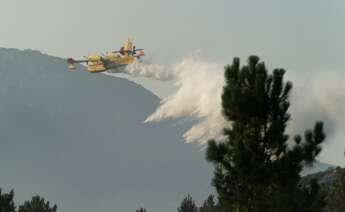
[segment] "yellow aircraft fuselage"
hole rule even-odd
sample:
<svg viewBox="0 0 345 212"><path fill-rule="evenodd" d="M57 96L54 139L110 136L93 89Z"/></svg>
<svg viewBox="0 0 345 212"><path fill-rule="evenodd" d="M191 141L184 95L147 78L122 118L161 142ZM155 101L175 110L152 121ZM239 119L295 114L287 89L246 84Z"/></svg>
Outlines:
<svg viewBox="0 0 345 212"><path fill-rule="evenodd" d="M97 73L106 71L111 70L115 70L121 67L123 67L132 63L137 59L145 55L143 49L136 49L133 45L132 40L128 39L120 50L121 51L114 51L103 56L99 55L91 55L83 59L79 60L75 60L72 58L67 58L68 68L72 70L76 69L75 63L81 63L86 64L86 70L91 73Z"/></svg>
<svg viewBox="0 0 345 212"><path fill-rule="evenodd" d="M89 62L87 66L87 71L91 72L92 73L96 73L103 72L109 69L123 66L128 65L134 62L135 58L134 56L124 55L120 55L112 53L109 54L103 57L96 55L89 56L88 59Z"/></svg>

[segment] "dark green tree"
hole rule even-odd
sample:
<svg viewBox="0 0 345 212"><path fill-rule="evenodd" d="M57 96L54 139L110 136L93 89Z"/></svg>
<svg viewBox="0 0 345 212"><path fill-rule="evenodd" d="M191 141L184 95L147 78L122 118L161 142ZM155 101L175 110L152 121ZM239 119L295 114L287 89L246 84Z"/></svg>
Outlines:
<svg viewBox="0 0 345 212"><path fill-rule="evenodd" d="M240 68L240 59L234 58L232 65L225 67L225 76L226 84L223 91L222 100L223 114L227 121L231 124L230 128L224 129L225 141L221 142L209 141L206 156L207 160L213 163L215 167L213 183L217 191L220 206L228 211L246 212L255 211L296 211L294 195L299 189L298 184L303 163L311 163L321 150L320 144L325 140L322 122L317 122L313 130L306 130L303 142L300 135L295 136L294 141L289 143L289 136L284 132L290 118L288 111L290 105L289 96L292 86L292 82L283 82L285 70L281 69L276 69L269 75L265 65L257 56L249 56L248 64Z"/></svg>
<svg viewBox="0 0 345 212"><path fill-rule="evenodd" d="M218 212L214 198L214 196L213 195L209 195L207 199L204 201L203 205L199 208L199 212Z"/></svg>
<svg viewBox="0 0 345 212"><path fill-rule="evenodd" d="M194 201L190 195L186 196L188 197L185 197L181 203L180 207L178 208L178 212L198 212L198 209Z"/></svg>
<svg viewBox="0 0 345 212"><path fill-rule="evenodd" d="M2 191L0 188L0 212L15 212L16 210L15 204L13 198L14 200L14 191L12 190L8 193L2 193Z"/></svg>
<svg viewBox="0 0 345 212"><path fill-rule="evenodd" d="M40 197L41 196L33 196L31 200L32 201L25 201L24 204L19 206L19 208L18 212L56 212L57 210L57 206L55 205L54 204L51 208L49 201L45 201L45 199Z"/></svg>
<svg viewBox="0 0 345 212"><path fill-rule="evenodd" d="M140 208L135 211L137 212L146 212L146 209L142 207L140 207Z"/></svg>

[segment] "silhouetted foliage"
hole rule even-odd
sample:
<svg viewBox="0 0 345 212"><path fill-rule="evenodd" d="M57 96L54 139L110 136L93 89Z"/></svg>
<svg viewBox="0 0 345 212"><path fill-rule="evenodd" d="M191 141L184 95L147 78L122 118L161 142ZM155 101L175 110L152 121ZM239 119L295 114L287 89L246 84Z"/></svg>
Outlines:
<svg viewBox="0 0 345 212"><path fill-rule="evenodd" d="M13 198L14 200L14 191L12 190L8 193L2 193L2 191L0 188L0 212L15 212L16 210L15 204Z"/></svg>
<svg viewBox="0 0 345 212"><path fill-rule="evenodd" d="M146 209L141 207L142 208L137 209L136 212L146 212Z"/></svg>
<svg viewBox="0 0 345 212"><path fill-rule="evenodd" d="M14 201L14 191L12 190L8 193L2 193L1 188L0 191L0 212L51 212L56 212L57 210L57 206L55 205L51 207L48 200L47 203L44 199L39 196L34 196L31 201L25 201L24 204L19 206L18 210L16 210L16 207Z"/></svg>
<svg viewBox="0 0 345 212"><path fill-rule="evenodd" d="M55 205L51 207L49 201L45 201L43 197L42 199L40 196L34 196L31 201L25 201L24 204L19 206L19 208L18 212L56 212L57 210L57 206Z"/></svg>
<svg viewBox="0 0 345 212"><path fill-rule="evenodd" d="M225 73L226 83L222 97L223 113L226 119L231 124L231 128L225 129L224 134L226 138L224 142L209 141L206 156L208 161L212 162L215 167L215 174L213 180L213 184L217 190L220 206L227 211L249 212L254 211L296 211L296 201L293 197L298 193L299 198L312 198L305 201L305 208L311 208L316 202L314 191L307 197L301 196L309 194L299 188L298 184L303 163L312 163L321 150L320 144L325 140L322 122L317 122L312 130L306 130L303 142L301 136L296 135L292 144L288 145L289 137L285 132L286 127L290 118L288 111L290 105L289 96L292 86L292 82L284 82L285 69L274 69L273 74L269 74L263 62L259 62L259 56L250 56L247 64L240 69L240 60L235 58L231 66L225 66Z"/></svg>
<svg viewBox="0 0 345 212"><path fill-rule="evenodd" d="M213 195L209 195L209 197L204 201L203 205L199 208L199 212L216 212L218 211L217 208L214 198L214 196Z"/></svg>
<svg viewBox="0 0 345 212"><path fill-rule="evenodd" d="M190 195L186 196L188 197L185 197L181 203L180 207L178 208L178 212L198 212L198 210L197 206L196 206L194 201Z"/></svg>

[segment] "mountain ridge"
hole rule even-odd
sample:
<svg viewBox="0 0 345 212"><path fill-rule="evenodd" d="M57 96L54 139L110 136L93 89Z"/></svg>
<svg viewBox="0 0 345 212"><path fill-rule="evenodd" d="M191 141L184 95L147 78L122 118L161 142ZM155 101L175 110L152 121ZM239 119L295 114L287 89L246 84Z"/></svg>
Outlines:
<svg viewBox="0 0 345 212"><path fill-rule="evenodd" d="M90 211L95 210L108 211L112 210L128 212L133 211L140 206L144 206L150 211L175 211L182 198L189 193L200 203L213 191L210 185L212 174L212 166L205 161L203 152L193 145L185 144L181 135L190 127L189 123L177 124L171 120L155 124L143 124L146 117L154 111L161 101L158 97L142 86L127 79L81 71L81 66L74 72L68 71L65 60L58 57L48 55L36 50L21 50L10 48L0 48L0 162L3 172L0 176L0 186L6 189L16 189L18 200L25 200L36 194L42 195L53 203L57 203L60 211ZM304 171L304 175L315 172L315 167ZM316 170L322 170L330 164L320 164Z"/></svg>
<svg viewBox="0 0 345 212"><path fill-rule="evenodd" d="M0 177L1 186L5 189L15 189L19 200L29 199L33 194L40 194L59 206L59 211L85 211L100 210L133 211L140 206L144 206L153 211L175 211L180 199L188 193L193 193L196 199L205 199L210 190L210 177L211 173L202 153L194 146L184 143L181 136L186 127L168 121L157 124L143 124L144 119L154 111L160 101L158 97L139 85L126 79L99 74L92 74L78 70L73 72L67 71L65 60L40 53L34 50L22 50L0 48L0 121L0 140L2 147L0 151L0 165L4 172Z"/></svg>

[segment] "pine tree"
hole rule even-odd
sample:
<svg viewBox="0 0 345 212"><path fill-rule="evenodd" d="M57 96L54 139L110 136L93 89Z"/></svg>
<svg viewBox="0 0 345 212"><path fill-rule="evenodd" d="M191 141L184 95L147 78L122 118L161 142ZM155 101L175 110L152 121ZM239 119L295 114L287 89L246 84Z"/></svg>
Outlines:
<svg viewBox="0 0 345 212"><path fill-rule="evenodd" d="M178 212L198 212L198 210L197 206L196 206L194 201L190 195L186 196L188 197L185 197L181 203L180 207L178 208Z"/></svg>
<svg viewBox="0 0 345 212"><path fill-rule="evenodd" d="M2 193L2 191L0 188L0 211L3 212L13 212L17 211L14 209L16 208L14 202L14 191L12 190L8 193Z"/></svg>
<svg viewBox="0 0 345 212"><path fill-rule="evenodd" d="M141 207L140 208L135 211L137 212L146 212L146 209Z"/></svg>
<svg viewBox="0 0 345 212"><path fill-rule="evenodd" d="M49 201L46 202L44 199L39 196L33 196L31 201L25 201L24 204L19 206L19 208L18 212L55 212L57 211L57 207L55 204L52 208L50 205Z"/></svg>
<svg viewBox="0 0 345 212"><path fill-rule="evenodd" d="M247 64L240 69L240 60L235 58L231 66L225 66L225 74L226 84L223 91L222 102L224 118L231 123L231 128L224 129L225 141L221 142L209 141L206 156L207 160L213 163L215 167L215 172L213 183L217 191L220 205L228 211L246 212L253 211L294 211L296 202L293 197L299 189L298 184L303 163L311 163L321 150L320 144L324 141L325 136L322 122L317 122L313 130L306 130L303 143L300 135L295 136L294 141L289 145L289 136L284 132L290 118L288 111L290 105L289 96L293 83L283 81L285 70L281 69L276 69L269 75L265 65L257 56L250 56Z"/></svg>
<svg viewBox="0 0 345 212"><path fill-rule="evenodd" d="M199 208L199 212L218 212L216 206L216 204L214 200L214 196L213 195L209 195L209 197L204 201L203 205Z"/></svg>

